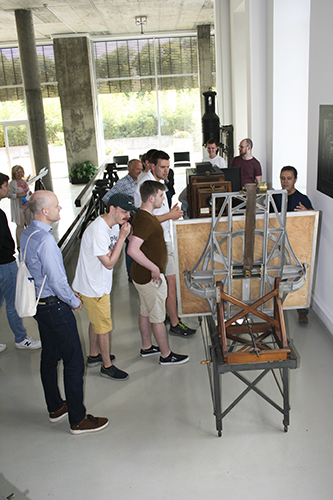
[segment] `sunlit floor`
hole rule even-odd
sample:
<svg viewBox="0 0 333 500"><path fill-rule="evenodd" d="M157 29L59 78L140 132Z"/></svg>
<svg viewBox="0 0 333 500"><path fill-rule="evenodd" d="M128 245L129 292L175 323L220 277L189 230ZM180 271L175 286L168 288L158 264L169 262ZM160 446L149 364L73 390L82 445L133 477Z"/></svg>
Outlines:
<svg viewBox="0 0 333 500"><path fill-rule="evenodd" d="M282 415L253 392L246 396L223 421L223 436L217 438L207 366L199 363L206 358L200 328L194 337L186 339L170 337L171 349L191 355L189 363L179 366L159 366L157 357L139 358L140 338L137 323L139 307L137 292L127 281L123 257L115 269L112 297L112 312L114 327L112 334L112 351L116 356L116 365L130 373L128 381L119 383L100 377L98 368L90 368L85 375L85 402L88 412L110 418L110 424L104 431L80 436L71 436L66 419L56 424L49 423L39 373L40 351L30 352L15 349L13 336L8 325L4 307L0 310L1 340L8 348L0 354L0 493L6 497L14 491L16 499L44 500L51 498L58 500L113 499L126 500L201 499L221 497L231 500L279 500L310 499L331 500L333 487L332 467L333 459L332 413L333 409L333 338L311 310L309 326L298 326L295 311L286 313L287 331L300 357L299 368L290 372L291 421L288 434L283 432ZM234 399L244 387L235 377L227 373L223 378L223 396L224 406ZM75 312L84 353L88 350L88 324L85 310ZM23 320L29 335L38 338L36 322L31 318ZM269 394L276 391L273 377L266 376L261 386ZM67 267L69 281L73 279L78 245ZM187 320L191 327L198 324L196 318ZM60 384L62 368L58 367Z"/></svg>

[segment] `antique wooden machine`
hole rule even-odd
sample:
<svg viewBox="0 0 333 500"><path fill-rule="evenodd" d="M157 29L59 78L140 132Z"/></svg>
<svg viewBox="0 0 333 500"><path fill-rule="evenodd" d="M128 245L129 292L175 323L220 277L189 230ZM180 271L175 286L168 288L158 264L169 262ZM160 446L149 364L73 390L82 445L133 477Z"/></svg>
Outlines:
<svg viewBox="0 0 333 500"><path fill-rule="evenodd" d="M277 191L257 192L256 184L247 184L245 193L212 194L212 218L204 223L191 222L174 224L179 277L178 298L181 314L204 316L204 329L210 345L206 363L212 367L212 389L216 427L220 437L222 432L222 419L252 390L283 414L283 427L287 432L289 423L289 370L297 367L297 356L287 335L283 312L283 306L289 294L300 291L304 285L309 292L313 275L313 259L318 223L318 212L313 212L308 235L311 258L299 258L295 253L287 235L287 191ZM233 374L246 385L246 389L223 411L221 407L221 375L228 372ZM258 387L258 383L271 371L282 395L282 407ZM299 226L304 240L305 231L299 216L292 230L293 237L298 232L293 230ZM282 197L282 211L278 212L273 195L279 193ZM261 371L254 380L250 380L242 374L248 371ZM298 303L307 307L309 301L307 293ZM188 248L195 249L194 256L185 251L185 241ZM309 274L309 260L312 266ZM291 304L292 309L299 304ZM217 202L220 210L215 209Z"/></svg>

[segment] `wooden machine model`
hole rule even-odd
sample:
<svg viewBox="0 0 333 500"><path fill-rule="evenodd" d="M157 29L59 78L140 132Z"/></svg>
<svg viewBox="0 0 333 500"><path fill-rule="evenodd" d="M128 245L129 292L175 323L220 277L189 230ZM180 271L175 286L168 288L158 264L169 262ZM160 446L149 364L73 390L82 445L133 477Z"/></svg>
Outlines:
<svg viewBox="0 0 333 500"><path fill-rule="evenodd" d="M258 194L256 184L247 184L245 193L230 193L212 194L211 220L180 221L174 224L174 230L179 278L178 301L181 315L205 317L204 327L210 346L206 362L213 370L213 399L218 435L222 434L222 419L252 390L283 414L284 431L288 431L289 419L289 370L297 367L297 357L292 345L288 339L284 319L283 308L309 307L319 212L286 213L287 191L270 191ZM220 375L231 372L246 385L246 389L222 413ZM258 383L271 371L284 401L282 407L258 388ZM244 371L261 371L253 381L249 380L243 375ZM273 195L278 193L282 195L281 213L277 210ZM293 251L293 246L299 248L299 256ZM302 245L296 245L298 239ZM293 245L288 240L293 238ZM297 298L289 300L293 295Z"/></svg>

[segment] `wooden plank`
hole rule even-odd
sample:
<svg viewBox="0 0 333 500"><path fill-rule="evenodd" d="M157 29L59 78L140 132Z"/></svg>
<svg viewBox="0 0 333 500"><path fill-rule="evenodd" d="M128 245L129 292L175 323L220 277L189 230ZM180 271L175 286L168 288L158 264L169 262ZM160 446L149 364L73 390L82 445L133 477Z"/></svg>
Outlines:
<svg viewBox="0 0 333 500"><path fill-rule="evenodd" d="M174 234L176 242L176 248L178 292L178 299L181 315L192 315L209 314L210 310L205 300L195 296L187 289L184 278L184 271L192 269L198 261L206 245L210 234L211 224L211 219L193 219L174 222ZM284 309L307 307L310 302L311 294L311 289L316 243L317 228L319 215L318 211L309 211L305 212L288 212L286 224L289 241L292 248L300 262L309 264L307 283L299 291L289 294L283 305ZM232 259L239 263L243 263L243 239L240 235L233 238ZM251 279L250 300L257 300L260 295L260 279ZM254 261L261 256L262 248L262 239L261 235L255 235ZM232 231L245 230L245 217L234 217ZM242 296L242 283L240 279L232 284L232 295L241 300ZM227 221L224 216L217 227L218 231L227 231ZM270 218L269 227L274 231L278 226L276 218L273 214ZM262 231L264 222L262 218L256 218L256 229ZM215 268L223 270L224 266L222 262L215 262ZM226 243L221 245L222 251L226 256ZM223 278L222 274L215 277L216 282ZM269 239L269 248L273 247L273 242ZM211 267L208 260L206 267ZM273 307L271 302L267 307Z"/></svg>
<svg viewBox="0 0 333 500"><path fill-rule="evenodd" d="M291 352L290 349L280 349L276 350L260 352L258 357L255 353L243 352L239 352L224 354L224 362L227 364L252 363L286 360Z"/></svg>

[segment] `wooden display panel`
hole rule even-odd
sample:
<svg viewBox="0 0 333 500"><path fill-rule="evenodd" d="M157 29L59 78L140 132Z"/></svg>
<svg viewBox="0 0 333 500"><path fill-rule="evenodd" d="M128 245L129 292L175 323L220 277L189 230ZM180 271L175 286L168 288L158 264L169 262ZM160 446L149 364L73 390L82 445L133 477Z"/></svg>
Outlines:
<svg viewBox="0 0 333 500"><path fill-rule="evenodd" d="M174 222L174 236L177 271L177 286L178 304L180 315L197 315L206 314L210 312L206 301L195 296L186 287L184 276L184 270L190 271L198 261L204 249L210 234L211 226L211 219L195 219ZM290 244L296 256L300 262L309 264L306 284L299 290L288 295L283 305L283 309L291 309L309 307L311 299L311 292L314 268L319 215L319 211L309 211L305 212L291 212L287 213L286 227ZM232 250L232 260L243 263L243 241L241 236L234 236ZM262 243L263 217L256 218L256 228L257 232L255 240L255 259L261 256ZM260 296L260 279L250 279L251 285L250 300L257 300ZM233 226L232 231L243 231L245 227L245 216L233 217ZM242 296L242 280L233 283L232 295L241 300ZM279 227L275 214L270 214L269 228ZM227 218L222 217L217 228L223 231L227 230ZM220 266L223 270L223 265L215 262L215 269ZM216 281L221 280L222 276L216 276ZM220 248L226 248L226 242ZM274 244L269 241L269 246ZM210 267L208 261L206 267ZM291 264L295 263L292 258Z"/></svg>

